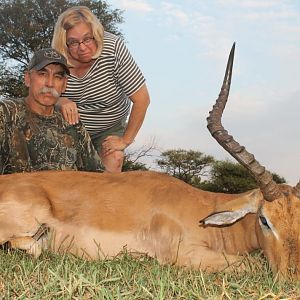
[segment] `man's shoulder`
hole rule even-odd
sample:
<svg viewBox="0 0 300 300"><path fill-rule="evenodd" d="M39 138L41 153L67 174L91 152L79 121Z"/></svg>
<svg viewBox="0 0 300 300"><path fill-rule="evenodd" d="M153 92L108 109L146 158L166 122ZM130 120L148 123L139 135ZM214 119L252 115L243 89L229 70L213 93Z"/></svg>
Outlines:
<svg viewBox="0 0 300 300"><path fill-rule="evenodd" d="M77 124L73 125L72 125L75 130L81 135L85 137L87 134L88 136L88 133L84 125L80 119L79 122Z"/></svg>
<svg viewBox="0 0 300 300"><path fill-rule="evenodd" d="M1 106L12 107L23 107L25 106L24 101L24 99L22 98L14 99L4 98L6 99L2 99L0 100L0 104Z"/></svg>
<svg viewBox="0 0 300 300"><path fill-rule="evenodd" d="M25 106L24 99L1 99L0 102L0 111L3 114L9 115L16 114L21 111L23 111L25 110Z"/></svg>
<svg viewBox="0 0 300 300"><path fill-rule="evenodd" d="M54 115L55 113L56 120L57 121L55 121L57 125L59 130L63 128L65 132L73 132L77 134L80 134L85 135L87 131L86 130L81 120L76 124L74 125L67 122L59 111L55 110Z"/></svg>

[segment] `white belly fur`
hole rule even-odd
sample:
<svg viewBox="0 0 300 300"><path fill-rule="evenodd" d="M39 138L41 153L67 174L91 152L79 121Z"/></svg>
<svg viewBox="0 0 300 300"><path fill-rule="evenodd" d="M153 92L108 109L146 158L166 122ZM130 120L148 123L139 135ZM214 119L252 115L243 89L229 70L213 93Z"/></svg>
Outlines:
<svg viewBox="0 0 300 300"><path fill-rule="evenodd" d="M70 226L64 224L63 227L57 227L58 229L53 232L50 237L51 241L50 246L53 251L61 253L64 252L70 252L77 256L93 259L111 258L117 255L124 250L131 252L146 253L152 256L141 244L135 234L131 232L124 232L120 233L109 231L105 231L97 230L91 227L81 226L74 228L74 225Z"/></svg>

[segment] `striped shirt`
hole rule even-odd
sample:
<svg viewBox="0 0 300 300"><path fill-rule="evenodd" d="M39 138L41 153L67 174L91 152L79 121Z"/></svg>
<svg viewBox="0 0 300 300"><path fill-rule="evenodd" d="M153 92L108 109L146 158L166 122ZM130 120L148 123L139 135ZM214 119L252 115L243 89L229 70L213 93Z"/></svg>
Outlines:
<svg viewBox="0 0 300 300"><path fill-rule="evenodd" d="M145 78L121 38L107 32L104 33L103 48L101 55L97 58L92 66L86 74L81 78L71 75L69 77L66 90L63 95L76 103L77 105L81 120L84 124L91 136L104 131L114 126L129 115L131 101L127 98L135 93L145 82Z"/></svg>

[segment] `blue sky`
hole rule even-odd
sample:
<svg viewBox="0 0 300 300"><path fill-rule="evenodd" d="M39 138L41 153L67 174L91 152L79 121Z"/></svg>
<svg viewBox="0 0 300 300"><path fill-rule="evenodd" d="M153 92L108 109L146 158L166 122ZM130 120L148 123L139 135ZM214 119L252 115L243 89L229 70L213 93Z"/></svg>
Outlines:
<svg viewBox="0 0 300 300"><path fill-rule="evenodd" d="M223 125L236 140L254 154L257 160L269 170L285 177L289 184L296 184L300 178L299 166L300 162L299 114L300 106L300 2L288 0L207 0L161 1L157 0L107 0L111 7L124 10L125 23L120 25L129 49L145 75L151 98L151 103L143 126L135 142L135 147L149 143L153 137L161 150L182 148L196 150L212 155L218 159L225 159L230 157L210 135L206 127L206 117L219 93L230 48L236 41L236 49L232 85L228 104L224 113Z"/></svg>

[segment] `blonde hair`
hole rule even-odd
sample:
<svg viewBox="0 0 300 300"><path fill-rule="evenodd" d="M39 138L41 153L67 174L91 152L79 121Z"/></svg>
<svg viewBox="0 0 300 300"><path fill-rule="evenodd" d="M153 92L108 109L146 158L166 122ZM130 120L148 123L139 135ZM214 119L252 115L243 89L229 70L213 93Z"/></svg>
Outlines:
<svg viewBox="0 0 300 300"><path fill-rule="evenodd" d="M57 21L55 25L53 37L52 42L52 47L63 54L68 59L68 48L66 42L66 31L72 28L78 24L84 22L91 26L93 35L97 46L96 52L92 58L94 59L100 56L103 47L103 43L104 29L102 25L96 16L92 12L88 7L82 6L75 6L70 8L65 11L59 16Z"/></svg>

